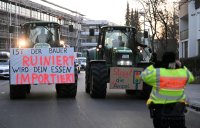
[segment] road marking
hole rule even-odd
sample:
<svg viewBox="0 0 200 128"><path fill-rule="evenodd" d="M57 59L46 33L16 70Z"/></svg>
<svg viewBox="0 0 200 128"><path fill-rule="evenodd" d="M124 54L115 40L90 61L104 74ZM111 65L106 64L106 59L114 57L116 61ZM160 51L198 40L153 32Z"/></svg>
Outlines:
<svg viewBox="0 0 200 128"><path fill-rule="evenodd" d="M5 94L5 92L1 92L1 94Z"/></svg>
<svg viewBox="0 0 200 128"><path fill-rule="evenodd" d="M187 106L188 111L194 112L195 113L200 114L200 111L198 111L192 108L188 107Z"/></svg>

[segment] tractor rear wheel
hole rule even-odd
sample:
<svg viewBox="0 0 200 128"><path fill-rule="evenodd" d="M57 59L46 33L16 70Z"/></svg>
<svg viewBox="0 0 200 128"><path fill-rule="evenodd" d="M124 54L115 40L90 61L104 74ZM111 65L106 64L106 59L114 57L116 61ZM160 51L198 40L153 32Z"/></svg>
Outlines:
<svg viewBox="0 0 200 128"><path fill-rule="evenodd" d="M92 64L90 72L90 96L93 98L105 98L106 96L107 82L108 72L106 64L98 63L94 63L96 64Z"/></svg>
<svg viewBox="0 0 200 128"><path fill-rule="evenodd" d="M26 98L27 92L27 85L10 85L10 99L22 99Z"/></svg>
<svg viewBox="0 0 200 128"><path fill-rule="evenodd" d="M71 98L75 98L77 93L77 83L71 83L69 84L56 84L56 87L57 97L61 98L65 98L70 97Z"/></svg>

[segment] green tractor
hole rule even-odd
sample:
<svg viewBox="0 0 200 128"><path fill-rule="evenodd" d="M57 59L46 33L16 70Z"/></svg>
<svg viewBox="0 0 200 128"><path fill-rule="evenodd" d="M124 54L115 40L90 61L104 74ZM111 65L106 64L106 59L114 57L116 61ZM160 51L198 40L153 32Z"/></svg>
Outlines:
<svg viewBox="0 0 200 128"><path fill-rule="evenodd" d="M20 35L18 39L18 43L16 43L13 49L13 51L17 51L15 53L11 52L13 54L20 54L25 55L25 53L21 53L26 50L28 51L28 55L26 56L29 56L29 52L28 50L34 51L39 51L38 53L34 53L33 57L34 56L39 56L41 51L41 49L46 49L47 51L52 48L64 50L67 50L65 43L59 38L61 37L60 33L60 26L59 24L55 22L37 21L31 21L21 25L20 31ZM56 91L58 97L70 97L74 98L76 96L77 90L77 86L78 74L76 68L72 67L72 70L74 70L74 74L73 78L75 82L69 83L65 82L53 83L44 83L47 84L55 84ZM31 85L36 85L32 83L22 84L12 84L11 79L10 80L10 99L23 98L25 98L28 93L30 93L31 87ZM58 69L56 70L61 69L63 70L67 67L63 65L61 66L54 66ZM11 58L10 65L10 69L12 69L11 66L12 63L15 63L15 60ZM30 70L31 70L36 67L31 67L29 71L23 74L31 74ZM47 56L50 56L57 57L53 55L47 52ZM42 53L41 56L46 56L46 54ZM14 71L10 70L11 74ZM37 74L41 75L41 72ZM23 79L28 79L28 77L27 77ZM21 62L20 58L18 61ZM52 71L47 71L50 72ZM54 78L57 79L59 78Z"/></svg>
<svg viewBox="0 0 200 128"><path fill-rule="evenodd" d="M151 52L150 48L146 45L141 44L137 42L136 37L136 29L132 27L124 26L104 26L100 28L98 42L97 48L92 48L87 50L87 54L86 58L87 58L85 81L85 89L86 93L89 93L92 98L105 98L107 91L107 85L109 85L111 89L124 89L127 94L139 93L143 98L146 98L150 95L151 87L142 82L140 78L140 74L146 67L150 65L149 59L150 59Z"/></svg>

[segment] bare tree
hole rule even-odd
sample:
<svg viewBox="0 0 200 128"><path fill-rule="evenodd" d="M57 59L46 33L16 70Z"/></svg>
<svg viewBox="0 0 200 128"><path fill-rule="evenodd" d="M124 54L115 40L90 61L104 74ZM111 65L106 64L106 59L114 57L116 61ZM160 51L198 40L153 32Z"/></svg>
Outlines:
<svg viewBox="0 0 200 128"><path fill-rule="evenodd" d="M178 16L175 14L170 13L172 12L165 12L166 14L163 14L163 18L164 16L165 15L167 17L166 20L161 26L162 27L164 31L161 32L166 34L165 35L167 35L168 40L169 39L177 39L178 37L177 38L178 34L177 36L178 32ZM164 35L163 37L164 39L164 37L166 38ZM166 33L167 31L167 34Z"/></svg>
<svg viewBox="0 0 200 128"><path fill-rule="evenodd" d="M162 47L166 49L168 48L177 47L178 33L178 15L177 15L178 13L176 9L175 10L175 6L173 6L173 9L167 9L165 5L165 7L165 8L160 10L158 13L160 21L161 27L161 34L159 35L160 37L158 38L164 47ZM170 42L167 41L170 40ZM166 6L167 4L165 3ZM171 43L174 42L173 44ZM171 48L170 50L172 50Z"/></svg>
<svg viewBox="0 0 200 128"><path fill-rule="evenodd" d="M168 38L169 39L176 39L177 41L178 37L178 25L179 21L178 16L178 8L177 10L174 3L173 10L166 10L165 13L169 14L165 16L168 17L167 29L168 30L164 32L167 32Z"/></svg>
<svg viewBox="0 0 200 128"><path fill-rule="evenodd" d="M165 0L136 0L142 4L145 14L145 18L148 23L150 26L151 32L151 36L150 41L152 42L151 44L152 50L154 53L154 45L155 37L159 37L158 34L158 28L160 23L160 19L159 12L160 14L160 9L163 5L165 2Z"/></svg>
<svg viewBox="0 0 200 128"><path fill-rule="evenodd" d="M127 6L126 10L125 21L126 23L125 24L126 26L130 26L130 14L129 3L127 1Z"/></svg>
<svg viewBox="0 0 200 128"><path fill-rule="evenodd" d="M160 43L162 42L162 46L163 45L165 46L163 47L166 51L168 44L168 39L167 41L168 37L168 31L167 33L168 29L169 15L169 13L166 8L166 4L164 7L164 9L162 8L159 9L157 13L158 15L158 19L160 23L161 33L160 35L157 35L157 37ZM163 44L163 42L165 39L165 44Z"/></svg>

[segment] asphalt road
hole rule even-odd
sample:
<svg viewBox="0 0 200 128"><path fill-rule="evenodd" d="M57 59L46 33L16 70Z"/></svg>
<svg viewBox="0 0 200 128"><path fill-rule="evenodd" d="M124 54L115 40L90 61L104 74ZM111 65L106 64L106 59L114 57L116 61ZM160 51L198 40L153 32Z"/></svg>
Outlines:
<svg viewBox="0 0 200 128"><path fill-rule="evenodd" d="M89 95L85 93L84 88L85 87L84 82L84 72L79 73L78 90L77 97L74 99L57 99L56 96L55 87L52 85L32 86L31 94L25 99L21 100L9 100L9 87L8 80L0 80L0 128L153 128L152 120L150 119L149 112L145 104L146 101L133 96L127 96L124 90L108 90L106 99L91 99ZM192 111L189 111L186 116L187 128L199 128L200 124L199 120L200 118L200 114Z"/></svg>

